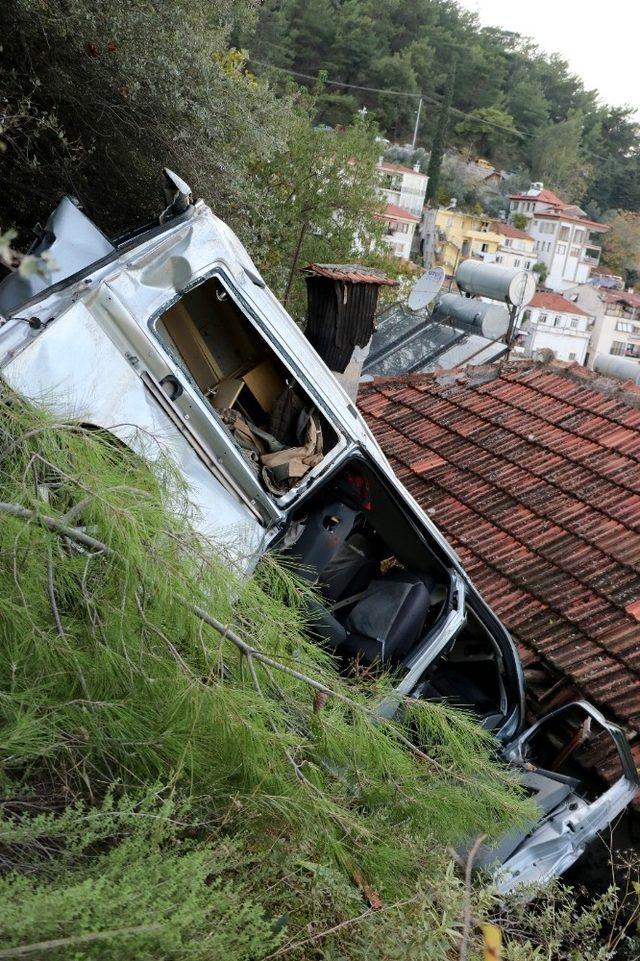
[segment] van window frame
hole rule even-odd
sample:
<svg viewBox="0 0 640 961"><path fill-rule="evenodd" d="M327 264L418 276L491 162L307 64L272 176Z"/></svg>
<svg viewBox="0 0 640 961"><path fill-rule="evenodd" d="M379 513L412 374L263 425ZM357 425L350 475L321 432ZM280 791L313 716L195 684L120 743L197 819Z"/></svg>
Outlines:
<svg viewBox="0 0 640 961"><path fill-rule="evenodd" d="M305 374L291 354L285 350L271 335L270 326L257 309L243 295L235 279L224 267L218 264L193 280L154 311L147 320L148 331L154 341L185 378L189 387L227 436L237 458L244 462L243 455L223 421L207 399L183 361L173 350L157 329L158 323L166 312L196 288L213 279L217 280L278 361L287 369L337 436L337 441L318 464L305 475L298 484L279 497L274 496L259 480L265 498L280 509L285 508L308 491L322 473L323 475L348 453L350 445L340 422L333 416L328 404L311 379Z"/></svg>

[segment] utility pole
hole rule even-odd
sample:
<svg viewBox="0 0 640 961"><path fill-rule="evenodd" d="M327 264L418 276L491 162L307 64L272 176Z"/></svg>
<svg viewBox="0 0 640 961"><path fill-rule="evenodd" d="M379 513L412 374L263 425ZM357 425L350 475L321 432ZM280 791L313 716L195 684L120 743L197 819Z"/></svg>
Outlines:
<svg viewBox="0 0 640 961"><path fill-rule="evenodd" d="M300 254L303 240L307 229L309 225L309 221L304 221L301 227L291 266L287 284L286 287L283 298L283 306L287 306L288 301L295 274L295 272Z"/></svg>
<svg viewBox="0 0 640 961"><path fill-rule="evenodd" d="M412 149L415 150L416 146L418 132L421 114L422 103L422 99L420 96L418 107L414 129L413 137L412 142Z"/></svg>

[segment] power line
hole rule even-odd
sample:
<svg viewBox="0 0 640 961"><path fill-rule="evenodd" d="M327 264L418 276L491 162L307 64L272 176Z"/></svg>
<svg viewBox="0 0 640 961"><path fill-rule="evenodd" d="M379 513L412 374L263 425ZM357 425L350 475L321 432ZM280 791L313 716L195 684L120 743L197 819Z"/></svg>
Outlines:
<svg viewBox="0 0 640 961"><path fill-rule="evenodd" d="M320 82L327 85L373 93L422 100L441 106L442 101L429 95L419 92L403 91L349 83L311 75L294 70L290 68L280 67L273 64L250 57L250 61L254 64L316 83ZM464 117L472 117L478 123L498 129L521 138L526 138L527 134L516 129L475 116L471 111L464 111L451 106L451 112Z"/></svg>
<svg viewBox="0 0 640 961"><path fill-rule="evenodd" d="M273 64L250 57L251 62L261 66L317 83L321 82L328 85L369 92L422 100L432 103L437 106L441 106L442 100L424 93L408 91L400 91L384 88L354 84L306 74L289 68L280 67ZM535 139L536 133L531 131L525 132L474 116L472 111L465 111L452 106L451 112L463 117L473 117L475 122L499 129L523 139ZM589 151L589 155L592 159L607 162L610 158ZM288 51L286 47L266 40L262 42L277 49Z"/></svg>

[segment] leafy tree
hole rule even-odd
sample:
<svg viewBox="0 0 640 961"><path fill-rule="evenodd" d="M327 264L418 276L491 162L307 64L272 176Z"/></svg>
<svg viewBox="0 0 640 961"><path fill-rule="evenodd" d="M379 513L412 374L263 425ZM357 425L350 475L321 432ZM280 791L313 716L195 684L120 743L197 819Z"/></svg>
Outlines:
<svg viewBox="0 0 640 961"><path fill-rule="evenodd" d="M381 207L377 162L381 150L375 140L376 126L366 117L358 117L354 123L343 129L334 131L311 126L306 110L301 110L292 118L287 144L277 155L266 162L257 161L253 174L264 186L262 215L258 218L252 240L252 250L258 259L267 279L279 296L287 299L289 309L302 318L306 299L300 269L309 262L344 261L357 257L361 260L381 230L378 214Z"/></svg>
<svg viewBox="0 0 640 961"><path fill-rule="evenodd" d="M521 213L515 213L512 218L513 224L517 229L523 230L527 227L528 223L527 217Z"/></svg>
<svg viewBox="0 0 640 961"><path fill-rule="evenodd" d="M609 222L610 230L603 237L602 243L603 253L603 263L609 267L617 273L625 275L629 281L634 282L640 273L640 213L633 211L618 211L611 218Z"/></svg>
<svg viewBox="0 0 640 961"><path fill-rule="evenodd" d="M548 275L548 269L547 265L542 262L536 262L532 268L532 272L537 275L538 283L540 286L544 286Z"/></svg>
<svg viewBox="0 0 640 961"><path fill-rule="evenodd" d="M497 158L512 171L532 164L532 141L543 145L563 135L557 128L579 113L583 118L577 183L572 183L567 169L557 171L558 179L593 209L640 209L640 132L633 109L601 105L596 92L587 90L562 57L545 55L530 38L497 28L481 28L477 16L450 0L417 0L410 4L397 0L388 0L383 6L373 0L266 0L261 7L257 29L247 32L242 43L264 60L315 75L322 67L330 78L349 82L354 76L364 86L423 93L429 109L423 111L421 133L427 145L435 139L438 117L437 103L446 81L448 66L457 55L458 63L455 96L452 105L458 123L471 116L471 130L449 128L445 148L469 143L470 135L481 151ZM411 138L415 116L410 98L371 91L352 91L352 95L379 118L385 134L401 142ZM488 124L473 127L476 111L496 108L504 111L524 137L507 136L504 142L482 141L482 132L491 130ZM557 158L549 171L550 184L556 175Z"/></svg>
<svg viewBox="0 0 640 961"><path fill-rule="evenodd" d="M427 199L437 199L438 192L440 173L446 142L450 111L454 96L455 88L457 62L455 57L451 64L438 117L437 125L431 147L431 152L428 170L429 180L427 188Z"/></svg>
<svg viewBox="0 0 640 961"><path fill-rule="evenodd" d="M406 53L395 53L390 55L380 57L372 67L371 77L375 86L396 91L405 91L411 93L418 93L416 73L410 55ZM378 100L376 112L384 129L394 137L399 137L403 130L411 130L418 104L417 98L380 94Z"/></svg>
<svg viewBox="0 0 640 961"><path fill-rule="evenodd" d="M578 204L584 196L589 183L593 175L593 168L585 156L582 143L582 114L576 113L566 120L549 128L542 128L532 143L530 153L532 174L535 180L539 180L549 184L564 198Z"/></svg>
<svg viewBox="0 0 640 961"><path fill-rule="evenodd" d="M0 192L0 221L7 226L27 226L45 218L64 192L76 194L89 214L111 233L145 217L157 216L159 170L166 165L175 169L248 238L253 210L260 199L260 185L249 181L248 170L253 157L273 154L284 145L292 109L291 97L276 97L266 83L245 70L244 57L228 49L227 40L234 24L252 16L251 0L175 0L171 17L159 18L154 4L133 4L123 0L98 5L87 0L69 0L63 4L43 4L36 0L9 0L0 7L0 33L3 38L3 67L0 92L13 112L27 98L31 119L14 127L3 161L3 175L14 187Z"/></svg>
<svg viewBox="0 0 640 961"><path fill-rule="evenodd" d="M477 109L456 126L456 132L462 137L470 140L481 155L493 159L498 159L504 152L505 147L511 143L518 132L515 126L513 118L502 106L495 105Z"/></svg>

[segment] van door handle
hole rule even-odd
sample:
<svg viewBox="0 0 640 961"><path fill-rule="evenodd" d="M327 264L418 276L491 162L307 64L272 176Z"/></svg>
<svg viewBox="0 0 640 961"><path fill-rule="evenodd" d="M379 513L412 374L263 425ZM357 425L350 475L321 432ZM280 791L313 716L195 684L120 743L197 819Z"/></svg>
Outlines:
<svg viewBox="0 0 640 961"><path fill-rule="evenodd" d="M168 374L159 381L160 385L169 398L169 399L173 401L180 397L183 394L184 388L175 375L171 374Z"/></svg>

